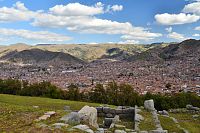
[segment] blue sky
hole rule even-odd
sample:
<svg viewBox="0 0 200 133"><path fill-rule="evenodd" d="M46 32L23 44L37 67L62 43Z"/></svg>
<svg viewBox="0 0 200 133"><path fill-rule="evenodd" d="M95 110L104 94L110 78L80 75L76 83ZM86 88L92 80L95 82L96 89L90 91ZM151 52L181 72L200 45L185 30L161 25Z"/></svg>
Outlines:
<svg viewBox="0 0 200 133"><path fill-rule="evenodd" d="M189 38L200 39L200 0L150 0L92 0L20 0L22 1L14 0L0 0L0 45L6 45L21 42L29 44L46 43L66 44L77 43L81 44L86 43L135 43L144 44L156 42L178 42Z"/></svg>

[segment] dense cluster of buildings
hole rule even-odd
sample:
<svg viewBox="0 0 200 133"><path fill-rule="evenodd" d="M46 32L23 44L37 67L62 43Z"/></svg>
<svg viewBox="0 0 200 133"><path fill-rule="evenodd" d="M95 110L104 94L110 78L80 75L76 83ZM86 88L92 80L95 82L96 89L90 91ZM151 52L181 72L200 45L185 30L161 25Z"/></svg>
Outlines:
<svg viewBox="0 0 200 133"><path fill-rule="evenodd" d="M45 81L49 81L61 88L66 89L71 83L76 84L79 88L84 89L90 89L94 87L98 83L105 84L112 81L115 81L119 83L127 83L133 86L135 90L144 95L146 92L159 93L176 93L181 91L190 92L195 92L200 95L200 64L188 61L185 62L177 60L178 61L152 62L143 61L129 62L120 61L112 62L105 60L99 60L92 62L85 65L63 65L59 66L41 65L24 65L4 63L0 63L0 79L15 78L29 81L31 83Z"/></svg>

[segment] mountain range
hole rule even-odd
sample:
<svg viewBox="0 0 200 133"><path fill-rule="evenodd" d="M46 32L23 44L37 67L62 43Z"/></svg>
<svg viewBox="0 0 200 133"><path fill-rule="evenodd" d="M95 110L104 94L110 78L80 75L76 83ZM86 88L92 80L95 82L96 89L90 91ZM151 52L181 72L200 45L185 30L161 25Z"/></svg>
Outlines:
<svg viewBox="0 0 200 133"><path fill-rule="evenodd" d="M168 43L159 43L146 45L132 44L65 44L61 45L61 44L57 45L51 44L40 44L33 46L21 43L8 46L0 46L0 60L4 60L12 62L35 63L53 62L51 63L59 62L63 62L71 64L78 63L84 63L100 59L107 59L125 61L134 61L139 60L152 61L156 61L161 60L159 61L173 60L182 59L180 60L189 59L199 60L200 54L200 40L189 39L184 41L180 43L166 44Z"/></svg>

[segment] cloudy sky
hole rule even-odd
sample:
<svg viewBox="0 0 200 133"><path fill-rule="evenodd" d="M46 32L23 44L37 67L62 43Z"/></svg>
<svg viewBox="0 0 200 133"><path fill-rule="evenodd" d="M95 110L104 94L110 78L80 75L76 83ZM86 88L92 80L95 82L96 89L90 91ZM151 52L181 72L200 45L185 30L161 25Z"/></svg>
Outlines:
<svg viewBox="0 0 200 133"><path fill-rule="evenodd" d="M75 43L136 43L143 44L155 42L178 42L189 38L200 39L200 0L124 0L50 0L0 0L0 45L5 44L12 44L20 42L31 44L44 43L68 44Z"/></svg>

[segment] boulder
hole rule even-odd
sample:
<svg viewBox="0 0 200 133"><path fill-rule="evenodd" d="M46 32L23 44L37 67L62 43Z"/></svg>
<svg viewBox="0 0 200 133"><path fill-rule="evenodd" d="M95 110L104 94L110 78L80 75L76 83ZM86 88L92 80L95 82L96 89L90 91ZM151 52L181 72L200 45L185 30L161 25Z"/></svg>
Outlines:
<svg viewBox="0 0 200 133"><path fill-rule="evenodd" d="M187 106L186 104L186 109L189 110L200 111L200 108L192 106L193 105L188 104Z"/></svg>
<svg viewBox="0 0 200 133"><path fill-rule="evenodd" d="M82 121L87 123L92 126L96 128L98 128L97 119L97 109L93 107L90 107L86 105L86 106L83 107L78 113Z"/></svg>
<svg viewBox="0 0 200 133"><path fill-rule="evenodd" d="M169 113L165 110L163 110L162 113L164 115L169 116Z"/></svg>
<svg viewBox="0 0 200 133"><path fill-rule="evenodd" d="M151 111L155 110L154 106L154 102L151 98L151 100L146 100L144 103L144 108L149 111Z"/></svg>
<svg viewBox="0 0 200 133"><path fill-rule="evenodd" d="M153 130L149 131L149 133L168 133L168 131L166 130Z"/></svg>
<svg viewBox="0 0 200 133"><path fill-rule="evenodd" d="M186 107L186 109L190 110L193 106L189 104L187 104Z"/></svg>
<svg viewBox="0 0 200 133"><path fill-rule="evenodd" d="M115 130L114 133L126 133L126 131L122 130Z"/></svg>
<svg viewBox="0 0 200 133"><path fill-rule="evenodd" d="M169 116L169 113L165 110L161 111L159 111L157 112L161 115Z"/></svg>
<svg viewBox="0 0 200 133"><path fill-rule="evenodd" d="M89 133L94 133L94 131L90 129L87 125L83 125L81 124L73 127L74 129L78 129L84 132Z"/></svg>
<svg viewBox="0 0 200 133"><path fill-rule="evenodd" d="M196 107L192 107L191 110L200 111L200 108Z"/></svg>
<svg viewBox="0 0 200 133"><path fill-rule="evenodd" d="M105 117L109 118L113 118L113 115L110 113L105 115L107 116Z"/></svg>
<svg viewBox="0 0 200 133"><path fill-rule="evenodd" d="M191 116L195 119L196 119L200 116L196 114L196 115Z"/></svg>
<svg viewBox="0 0 200 133"><path fill-rule="evenodd" d="M148 133L148 131L140 131L140 133Z"/></svg>
<svg viewBox="0 0 200 133"><path fill-rule="evenodd" d="M104 133L104 129L102 128L98 128L96 132L94 133Z"/></svg>
<svg viewBox="0 0 200 133"><path fill-rule="evenodd" d="M40 117L37 119L37 121L46 120L51 117L49 116L51 115L44 115Z"/></svg>
<svg viewBox="0 0 200 133"><path fill-rule="evenodd" d="M56 112L54 111L49 111L44 114L46 115L50 115L51 116L56 114Z"/></svg>
<svg viewBox="0 0 200 133"><path fill-rule="evenodd" d="M76 112L72 112L69 114L64 116L59 120L66 122L64 123L75 124L79 124L80 122L80 118L78 113Z"/></svg>

